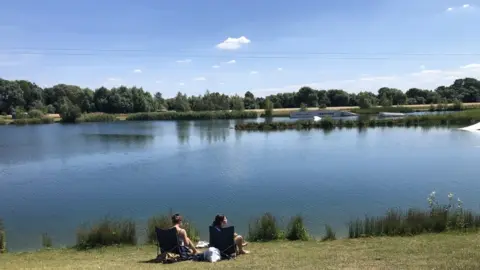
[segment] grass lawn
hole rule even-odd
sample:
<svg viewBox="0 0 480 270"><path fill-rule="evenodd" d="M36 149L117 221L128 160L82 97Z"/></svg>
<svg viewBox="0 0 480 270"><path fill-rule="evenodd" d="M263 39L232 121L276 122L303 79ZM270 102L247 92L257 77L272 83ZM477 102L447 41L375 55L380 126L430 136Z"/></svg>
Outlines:
<svg viewBox="0 0 480 270"><path fill-rule="evenodd" d="M202 262L184 262L168 265L149 263L144 262L155 258L156 248L152 246L130 247L113 247L83 252L65 249L46 250L29 253L16 253L0 255L0 269L480 269L480 234L434 234L411 237L373 238L366 239L340 240L329 242L288 242L250 243L248 249L253 253L242 256L235 260L221 262L213 264Z"/></svg>

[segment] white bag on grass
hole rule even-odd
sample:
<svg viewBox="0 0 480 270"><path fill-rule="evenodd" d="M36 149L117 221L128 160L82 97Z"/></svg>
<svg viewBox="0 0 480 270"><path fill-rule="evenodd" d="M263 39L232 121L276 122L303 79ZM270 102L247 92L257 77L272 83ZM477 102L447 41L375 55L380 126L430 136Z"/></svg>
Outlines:
<svg viewBox="0 0 480 270"><path fill-rule="evenodd" d="M217 248L211 247L209 249L204 252L205 259L210 262L216 262L221 260L221 257L220 252Z"/></svg>

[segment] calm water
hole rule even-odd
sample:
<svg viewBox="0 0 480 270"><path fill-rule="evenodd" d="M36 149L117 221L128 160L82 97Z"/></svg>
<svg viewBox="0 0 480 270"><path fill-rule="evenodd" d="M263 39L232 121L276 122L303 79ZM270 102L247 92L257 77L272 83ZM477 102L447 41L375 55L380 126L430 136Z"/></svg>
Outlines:
<svg viewBox="0 0 480 270"><path fill-rule="evenodd" d="M105 216L130 217L138 221L140 236L144 235L142 229L149 216L167 211L171 208L189 217L200 227L202 239L207 237L207 227L216 213L225 213L241 233L246 233L247 222L254 216L269 210L280 217L288 217L299 213L304 215L313 234L322 234L325 222L334 226L339 234L345 234L347 221L351 218L383 213L389 207L426 206L426 196L435 189L444 201L448 192L455 192L469 208L479 209L480 199L479 163L480 157L480 134L449 129L410 129L396 128L357 130L338 130L327 133L323 131L237 132L231 128L235 121L194 121L188 122L154 122L66 125L59 124L21 127L0 126L0 216L5 220L9 250L27 250L41 247L41 234L46 232L52 236L55 246L70 245L75 242L75 229L82 223L96 220Z"/></svg>

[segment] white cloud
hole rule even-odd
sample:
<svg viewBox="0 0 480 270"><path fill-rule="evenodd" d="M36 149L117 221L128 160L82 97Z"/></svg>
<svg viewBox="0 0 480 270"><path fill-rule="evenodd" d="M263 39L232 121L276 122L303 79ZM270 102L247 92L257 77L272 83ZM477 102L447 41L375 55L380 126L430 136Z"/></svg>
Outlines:
<svg viewBox="0 0 480 270"><path fill-rule="evenodd" d="M115 78L111 77L106 79L109 81L118 81L121 79L117 78Z"/></svg>
<svg viewBox="0 0 480 270"><path fill-rule="evenodd" d="M204 77L197 77L193 79L196 81L206 81L206 78Z"/></svg>
<svg viewBox="0 0 480 270"><path fill-rule="evenodd" d="M453 11L453 9L454 8L451 7L447 8L447 11Z"/></svg>
<svg viewBox="0 0 480 270"><path fill-rule="evenodd" d="M213 65L212 68L217 69L221 67L218 65Z"/></svg>
<svg viewBox="0 0 480 270"><path fill-rule="evenodd" d="M277 68L277 71L283 71L283 68L279 68L281 67Z"/></svg>
<svg viewBox="0 0 480 270"><path fill-rule="evenodd" d="M421 70L425 70L426 69L425 65L421 65L420 68Z"/></svg>
<svg viewBox="0 0 480 270"><path fill-rule="evenodd" d="M163 82L160 80L155 81L156 84L159 84Z"/></svg>
<svg viewBox="0 0 480 270"><path fill-rule="evenodd" d="M470 64L460 67L463 69L480 69L480 64L472 63L474 64Z"/></svg>
<svg viewBox="0 0 480 270"><path fill-rule="evenodd" d="M223 42L216 45L216 46L218 49L227 50L236 50L242 47L243 45L251 43L251 41L247 38L244 36L242 36L238 38L233 38L229 37L224 41Z"/></svg>
<svg viewBox="0 0 480 270"><path fill-rule="evenodd" d="M186 83L181 82L177 85L182 86L186 85L184 84Z"/></svg>
<svg viewBox="0 0 480 270"><path fill-rule="evenodd" d="M227 64L235 64L236 62L236 60L231 60L227 62L225 63Z"/></svg>
<svg viewBox="0 0 480 270"><path fill-rule="evenodd" d="M251 70L250 75L255 75L259 73L258 71L252 71Z"/></svg>
<svg viewBox="0 0 480 270"><path fill-rule="evenodd" d="M461 7L466 8L472 7L468 4L465 4Z"/></svg>
<svg viewBox="0 0 480 270"><path fill-rule="evenodd" d="M190 59L186 59L182 60L177 60L176 63L190 63L193 61Z"/></svg>
<svg viewBox="0 0 480 270"><path fill-rule="evenodd" d="M132 71L135 73L142 73L142 70L140 69L136 69Z"/></svg>
<svg viewBox="0 0 480 270"><path fill-rule="evenodd" d="M226 84L223 82L218 83L221 85L222 85Z"/></svg>

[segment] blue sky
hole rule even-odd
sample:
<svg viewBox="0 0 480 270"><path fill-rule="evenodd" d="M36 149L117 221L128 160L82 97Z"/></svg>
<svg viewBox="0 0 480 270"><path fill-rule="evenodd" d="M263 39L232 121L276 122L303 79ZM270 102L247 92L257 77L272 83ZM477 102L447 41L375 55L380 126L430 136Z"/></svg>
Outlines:
<svg viewBox="0 0 480 270"><path fill-rule="evenodd" d="M152 92L161 91L167 98L180 91L190 94L202 94L205 90L243 94L247 89L261 96L279 92L294 91L305 84L320 89L340 88L353 92L367 90L376 92L381 85L405 89L415 86L429 88L450 83L456 78L468 76L480 77L480 0L461 1L453 0L332 0L328 1L314 0L281 1L267 0L168 0L42 0L17 0L3 3L0 19L0 77L8 79L28 79L42 86L64 83L93 88L102 86L135 85Z"/></svg>

